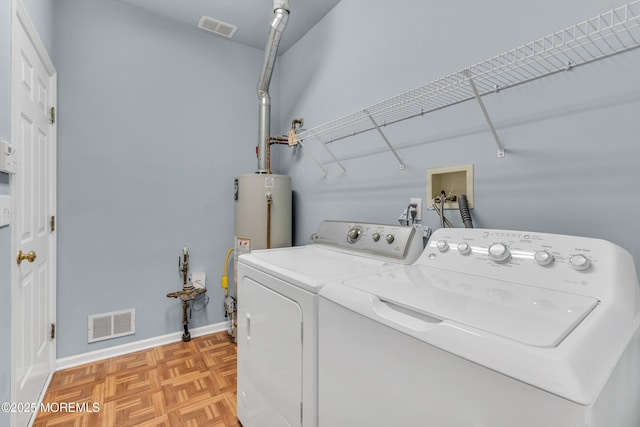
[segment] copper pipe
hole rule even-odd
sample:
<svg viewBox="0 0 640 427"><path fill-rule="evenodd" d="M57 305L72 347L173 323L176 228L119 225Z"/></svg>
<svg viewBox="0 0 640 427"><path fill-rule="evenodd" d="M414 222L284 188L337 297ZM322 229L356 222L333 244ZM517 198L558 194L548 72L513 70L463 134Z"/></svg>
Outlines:
<svg viewBox="0 0 640 427"><path fill-rule="evenodd" d="M266 145L266 172L267 174L271 174L270 163L270 158L271 154L270 152L271 142L269 141Z"/></svg>
<svg viewBox="0 0 640 427"><path fill-rule="evenodd" d="M304 124L304 119L302 118L298 119L294 119L292 122L291 129L296 130L296 124L299 124L301 128Z"/></svg>
<svg viewBox="0 0 640 427"><path fill-rule="evenodd" d="M270 148L272 144L288 145L288 138L280 137L270 137L266 148L267 148L266 155L267 174L271 174L270 164L271 150Z"/></svg>

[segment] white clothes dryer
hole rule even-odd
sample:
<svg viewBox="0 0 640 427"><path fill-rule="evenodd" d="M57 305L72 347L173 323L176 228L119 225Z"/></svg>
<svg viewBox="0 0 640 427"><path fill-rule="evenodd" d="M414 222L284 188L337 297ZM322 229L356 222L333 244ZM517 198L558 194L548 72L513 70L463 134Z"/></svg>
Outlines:
<svg viewBox="0 0 640 427"><path fill-rule="evenodd" d="M317 403L318 382L317 359L317 328L318 292L328 280L352 277L415 262L423 250L422 232L412 227L333 221L324 221L311 237L313 243L305 246L254 251L239 257L237 270L238 284L238 326L237 415L244 427L318 426Z"/></svg>
<svg viewBox="0 0 640 427"><path fill-rule="evenodd" d="M457 427L640 427L640 298L637 275L631 254L614 244L596 239L528 232L470 229L439 229L432 235L429 245L416 263L328 284L319 293L319 426L382 427L391 425Z"/></svg>

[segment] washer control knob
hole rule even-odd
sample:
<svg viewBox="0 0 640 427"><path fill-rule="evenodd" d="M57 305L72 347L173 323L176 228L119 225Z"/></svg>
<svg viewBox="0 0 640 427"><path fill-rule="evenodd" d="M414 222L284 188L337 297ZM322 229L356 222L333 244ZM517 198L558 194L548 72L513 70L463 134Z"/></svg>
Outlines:
<svg viewBox="0 0 640 427"><path fill-rule="evenodd" d="M378 242L379 241L381 236L380 235L380 234L376 232L372 236L372 238L374 242Z"/></svg>
<svg viewBox="0 0 640 427"><path fill-rule="evenodd" d="M587 257L586 256L581 254L577 254L570 257L569 262L570 264L573 268L574 269L578 271L583 271L588 269L591 265L591 260Z"/></svg>
<svg viewBox="0 0 640 427"><path fill-rule="evenodd" d="M457 249L461 255L467 255L471 253L471 249L470 245L466 242L462 242L457 245Z"/></svg>
<svg viewBox="0 0 640 427"><path fill-rule="evenodd" d="M388 244L392 244L393 243L395 239L394 235L390 234L387 234L385 238L385 239Z"/></svg>
<svg viewBox="0 0 640 427"><path fill-rule="evenodd" d="M444 240L440 240L436 242L436 248L441 252L446 252L449 248L448 242Z"/></svg>
<svg viewBox="0 0 640 427"><path fill-rule="evenodd" d="M534 255L534 258L537 264L541 266L546 266L551 265L554 261L555 260L552 254L545 250L540 250L542 251L536 251Z"/></svg>
<svg viewBox="0 0 640 427"><path fill-rule="evenodd" d="M355 226L348 230L347 235L347 239L349 243L353 243L357 242L360 238L362 233L362 229L357 226Z"/></svg>
<svg viewBox="0 0 640 427"><path fill-rule="evenodd" d="M488 250L489 256L491 260L497 263L503 263L507 262L510 258L511 254L507 246L501 243L495 243L490 245Z"/></svg>

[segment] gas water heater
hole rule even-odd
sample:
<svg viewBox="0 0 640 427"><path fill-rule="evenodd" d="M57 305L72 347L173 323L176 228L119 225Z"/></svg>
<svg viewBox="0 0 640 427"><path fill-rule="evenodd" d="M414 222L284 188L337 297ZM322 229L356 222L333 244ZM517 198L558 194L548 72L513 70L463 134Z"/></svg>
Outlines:
<svg viewBox="0 0 640 427"><path fill-rule="evenodd" d="M258 249L265 249L292 246L292 181L290 176L274 174L244 174L235 178L234 183L235 228L236 244L236 256Z"/></svg>

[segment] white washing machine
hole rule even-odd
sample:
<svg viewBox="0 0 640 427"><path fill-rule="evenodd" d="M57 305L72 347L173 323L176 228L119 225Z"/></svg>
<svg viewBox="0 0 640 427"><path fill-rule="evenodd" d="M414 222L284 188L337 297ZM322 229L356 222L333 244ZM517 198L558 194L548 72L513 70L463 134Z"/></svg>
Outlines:
<svg viewBox="0 0 640 427"><path fill-rule="evenodd" d="M319 293L319 424L323 427L343 426L530 427L640 427L640 381L639 296L638 279L632 257L624 249L603 240L529 232L468 229L441 229L435 232L420 259L410 266L398 267L351 279L327 283Z"/></svg>
<svg viewBox="0 0 640 427"><path fill-rule="evenodd" d="M239 257L237 274L238 280L238 326L237 415L244 427L268 427L297 426L314 427L318 426L317 399L318 394L317 343L318 290L329 280L366 274L414 262L423 251L422 233L411 227L331 221L324 221L312 236L313 245L255 251Z"/></svg>

